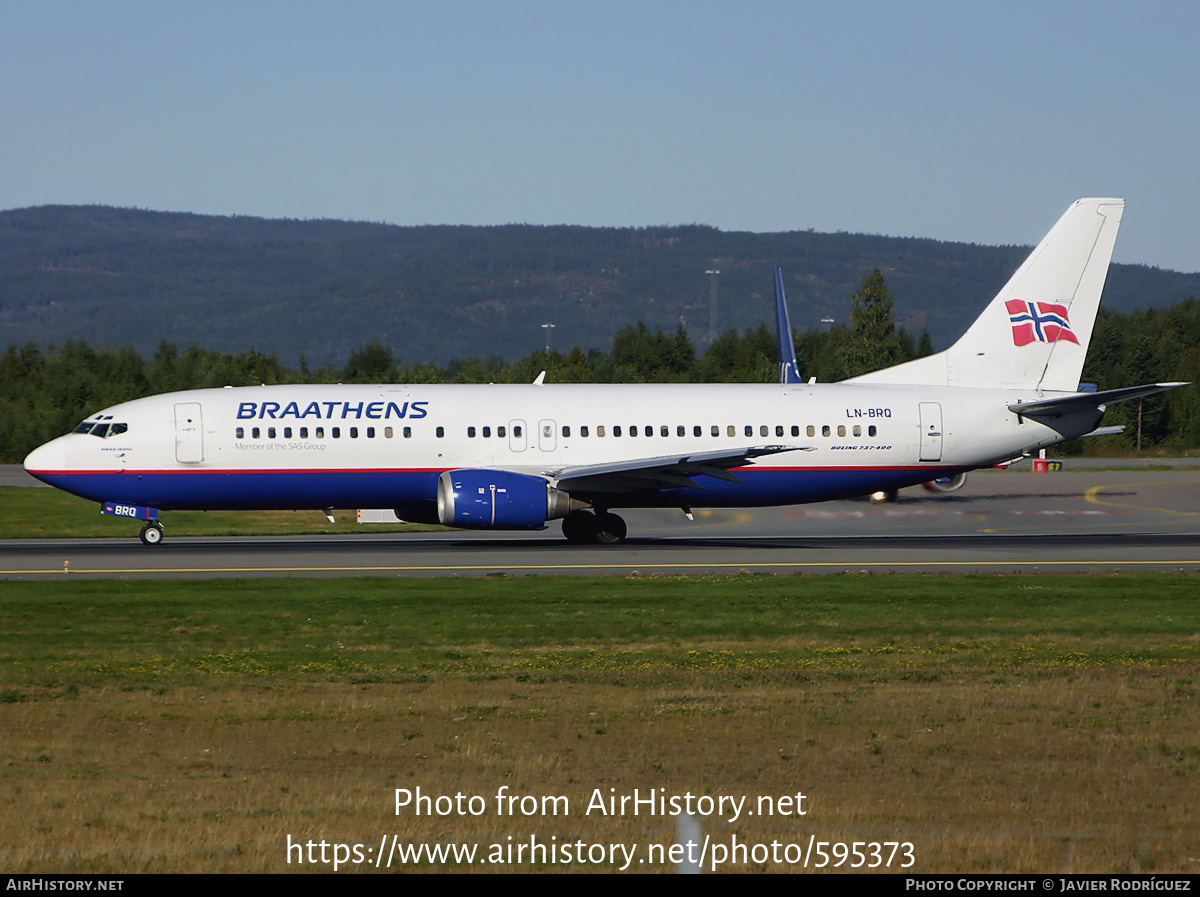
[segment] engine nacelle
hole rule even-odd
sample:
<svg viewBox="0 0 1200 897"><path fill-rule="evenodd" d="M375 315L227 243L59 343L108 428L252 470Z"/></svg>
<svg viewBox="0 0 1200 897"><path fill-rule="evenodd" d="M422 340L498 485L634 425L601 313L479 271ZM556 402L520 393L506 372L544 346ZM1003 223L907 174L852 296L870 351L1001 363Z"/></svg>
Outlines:
<svg viewBox="0 0 1200 897"><path fill-rule="evenodd" d="M444 472L439 478L437 493L438 520L444 525L461 528L542 529L548 520L564 517L571 510L586 507L585 503L571 499L567 493L550 486L548 481L540 477L486 469L464 469Z"/></svg>

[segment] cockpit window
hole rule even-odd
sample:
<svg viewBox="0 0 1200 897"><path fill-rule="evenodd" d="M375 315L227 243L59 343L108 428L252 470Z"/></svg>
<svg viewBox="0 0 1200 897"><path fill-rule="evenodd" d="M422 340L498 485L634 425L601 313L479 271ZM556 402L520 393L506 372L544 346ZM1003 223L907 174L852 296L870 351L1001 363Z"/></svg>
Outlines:
<svg viewBox="0 0 1200 897"><path fill-rule="evenodd" d="M129 426L125 423L107 423L103 421L85 421L76 427L73 433L88 434L101 438L107 438L127 432Z"/></svg>

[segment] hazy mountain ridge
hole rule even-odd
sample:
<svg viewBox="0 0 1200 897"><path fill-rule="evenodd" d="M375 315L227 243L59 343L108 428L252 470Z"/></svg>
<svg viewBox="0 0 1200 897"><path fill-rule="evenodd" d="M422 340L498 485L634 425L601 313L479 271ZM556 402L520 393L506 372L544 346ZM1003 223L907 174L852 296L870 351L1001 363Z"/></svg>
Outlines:
<svg viewBox="0 0 1200 897"><path fill-rule="evenodd" d="M544 323L554 322L553 345L608 348L617 329L638 321L672 331L682 323L698 345L708 342L710 270L720 269L717 333L773 320L771 265L782 264L795 328L816 327L824 316L845 323L850 298L863 276L880 267L896 299L896 320L914 333L927 326L939 347L955 339L1026 256L1029 247L1002 247L856 234L724 232L708 226L598 228L564 225L431 225L410 227L364 222L226 217L93 206L49 206L0 212L0 341L57 345L70 336L84 338L94 345L132 346L145 356L162 340L234 352L254 348L276 352L288 363L303 353L311 364L342 363L357 346L377 337L402 360L443 362L453 357L499 355L513 359L545 344ZM1105 307L1118 311L1167 306L1200 294L1200 273L1184 274L1136 265L1113 265L1106 288Z"/></svg>

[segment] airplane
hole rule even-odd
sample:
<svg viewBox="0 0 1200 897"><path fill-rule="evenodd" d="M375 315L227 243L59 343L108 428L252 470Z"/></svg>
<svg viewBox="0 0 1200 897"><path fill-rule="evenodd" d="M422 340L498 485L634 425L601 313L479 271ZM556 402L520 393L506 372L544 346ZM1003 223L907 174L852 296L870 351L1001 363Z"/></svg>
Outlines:
<svg viewBox="0 0 1200 897"><path fill-rule="evenodd" d="M543 380L517 385L274 385L182 391L123 402L88 417L75 430L34 450L23 462L29 473L52 486L100 503L102 514L144 521L140 541L157 546L165 534L158 514L177 509L284 509L391 508L399 519L474 530L541 530L558 518L569 542L615 544L626 540L628 526L612 509L758 507L815 502L899 489L1010 461L1096 430L1108 404L1161 392L1181 383L1159 383L1100 392L1080 390L1079 380L1124 206L1122 199L1088 198L1074 203L958 341L940 353L834 383L804 382L798 370L780 275L776 272L780 375L778 384L551 385Z"/></svg>

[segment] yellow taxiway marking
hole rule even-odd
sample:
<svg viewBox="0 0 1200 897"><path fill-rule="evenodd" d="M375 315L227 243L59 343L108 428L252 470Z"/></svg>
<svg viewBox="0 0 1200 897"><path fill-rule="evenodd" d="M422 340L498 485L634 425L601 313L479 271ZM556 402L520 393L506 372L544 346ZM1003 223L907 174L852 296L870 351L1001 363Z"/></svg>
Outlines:
<svg viewBox="0 0 1200 897"><path fill-rule="evenodd" d="M1105 491L1127 489L1142 486L1159 484L1144 482L1129 483L1095 486L1088 489L1085 493L1085 500L1090 503L1115 507L1142 510L1155 511L1168 514L1196 516L1200 511L1193 511L1156 507L1103 500L1098 496Z"/></svg>
<svg viewBox="0 0 1200 897"><path fill-rule="evenodd" d="M1200 559L1168 559L1160 560L930 561L885 561L867 562L845 561L747 562L733 563L604 563L507 565L485 564L462 565L364 566L320 567L156 568L73 569L68 574L59 569L0 570L0 575L49 575L62 576L103 574L302 573L406 572L533 571L692 569L837 568L849 570L876 568L979 567L1006 567L1105 566L1110 567L1163 566L1200 567Z"/></svg>

